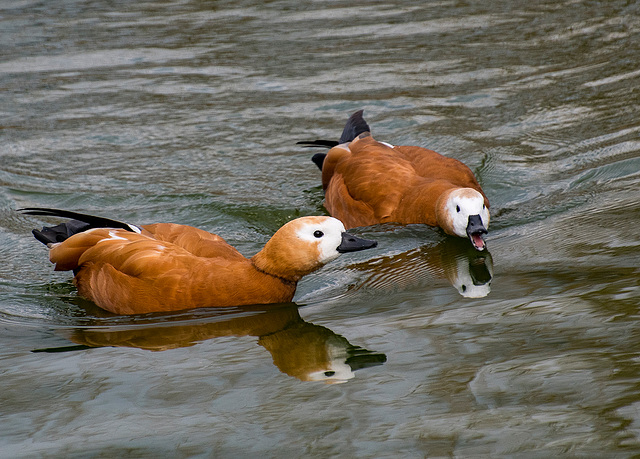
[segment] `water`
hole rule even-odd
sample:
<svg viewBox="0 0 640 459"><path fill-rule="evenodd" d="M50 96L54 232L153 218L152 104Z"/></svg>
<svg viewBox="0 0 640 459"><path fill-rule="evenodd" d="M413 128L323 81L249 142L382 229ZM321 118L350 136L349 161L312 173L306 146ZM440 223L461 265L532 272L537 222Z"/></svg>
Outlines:
<svg viewBox="0 0 640 459"><path fill-rule="evenodd" d="M640 196L640 6L626 1L456 2L225 2L40 2L27 0L0 5L0 254L1 457L215 456L466 457L632 456L640 453L640 328L639 324ZM16 207L45 206L83 211L138 223L170 221L194 225L217 233L250 256L285 222L300 215L324 214L319 172L295 141L338 137L348 115L362 107L376 138L394 143L425 146L464 161L476 172L493 207L486 257L428 227L384 225L358 229L357 233L380 242L375 250L346 255L300 282L294 304L123 317L108 315L76 295L68 273L54 273L43 248L29 232L44 221L14 213Z"/></svg>

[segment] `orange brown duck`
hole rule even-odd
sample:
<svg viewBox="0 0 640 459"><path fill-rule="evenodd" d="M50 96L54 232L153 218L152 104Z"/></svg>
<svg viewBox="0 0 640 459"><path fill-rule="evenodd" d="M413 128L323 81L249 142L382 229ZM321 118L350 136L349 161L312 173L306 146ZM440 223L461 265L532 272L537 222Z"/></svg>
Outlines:
<svg viewBox="0 0 640 459"><path fill-rule="evenodd" d="M75 273L74 282L80 295L90 300L103 309L118 314L134 314L195 308L280 303L292 301L298 280L344 253L376 247L377 242L362 239L345 232L343 223L333 217L302 217L289 222L279 229L256 255L248 259L217 235L190 226L168 223L138 226L104 218L55 209L27 208L19 211L32 215L54 216L73 219L55 226L32 231L35 237L50 248L49 256L56 270L71 270Z"/></svg>
<svg viewBox="0 0 640 459"><path fill-rule="evenodd" d="M325 193L325 206L331 215L341 220L347 228L391 222L403 224L425 224L441 228L447 234L470 239L476 250L486 250L484 238L489 224L489 202L472 171L462 162L425 148L414 146L397 146L374 140L361 110L353 114L348 120L339 141L321 140L297 142L305 146L330 148L329 152L314 155L312 159L322 172L322 182Z"/></svg>

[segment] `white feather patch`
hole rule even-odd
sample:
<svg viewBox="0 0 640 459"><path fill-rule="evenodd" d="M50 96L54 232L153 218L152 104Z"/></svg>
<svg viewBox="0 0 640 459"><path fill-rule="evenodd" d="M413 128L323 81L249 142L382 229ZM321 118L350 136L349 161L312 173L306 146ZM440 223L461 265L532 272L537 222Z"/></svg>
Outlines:
<svg viewBox="0 0 640 459"><path fill-rule="evenodd" d="M119 230L111 230L108 232L109 236L110 237L102 239L97 243L114 240L124 240L126 241L128 239L118 236L116 232L117 231Z"/></svg>

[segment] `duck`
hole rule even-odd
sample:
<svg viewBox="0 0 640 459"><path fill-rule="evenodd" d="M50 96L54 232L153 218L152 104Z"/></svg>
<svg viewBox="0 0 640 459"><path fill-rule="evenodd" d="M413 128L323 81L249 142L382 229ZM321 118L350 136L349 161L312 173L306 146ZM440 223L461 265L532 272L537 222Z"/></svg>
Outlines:
<svg viewBox="0 0 640 459"><path fill-rule="evenodd" d="M360 238L346 232L343 223L336 218L324 216L312 216L297 218L283 225L253 257L247 258L218 235L191 226L172 223L158 223L141 226L76 212L47 208L18 208L23 214L71 219L56 226L32 230L35 238L49 248L49 258L57 271L73 271L73 281L79 294L106 311L120 315L175 311L194 308L283 303L292 301L299 280L342 254L377 247L377 242Z"/></svg>
<svg viewBox="0 0 640 459"><path fill-rule="evenodd" d="M328 152L313 155L312 160L322 172L322 184L325 195L324 205L331 216L339 219L349 228L385 223L412 224L424 224L442 229L446 234L469 239L476 250L481 251L486 250L485 236L488 231L490 216L488 199L470 168L460 161L419 146L397 146L374 139L368 125L363 116L364 110L358 110L350 116L338 141L326 140L302 141L297 143L306 147L330 148Z"/></svg>

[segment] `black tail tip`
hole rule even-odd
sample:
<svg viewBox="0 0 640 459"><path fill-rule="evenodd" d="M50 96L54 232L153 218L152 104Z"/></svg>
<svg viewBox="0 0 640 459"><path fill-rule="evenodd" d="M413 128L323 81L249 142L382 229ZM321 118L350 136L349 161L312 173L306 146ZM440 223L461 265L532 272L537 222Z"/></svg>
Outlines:
<svg viewBox="0 0 640 459"><path fill-rule="evenodd" d="M62 242L75 234L85 231L91 227L90 224L76 220L72 220L52 227L43 227L42 230L33 229L32 233L37 240L46 245Z"/></svg>
<svg viewBox="0 0 640 459"><path fill-rule="evenodd" d="M47 245L51 243L60 242L63 240L58 241L56 236L52 235L45 234L47 230L47 228L43 228L42 231L35 229L32 230L32 233L36 240L37 240L45 245Z"/></svg>
<svg viewBox="0 0 640 459"><path fill-rule="evenodd" d="M322 171L324 161L327 155L326 153L318 153L313 155L311 159L314 164Z"/></svg>

